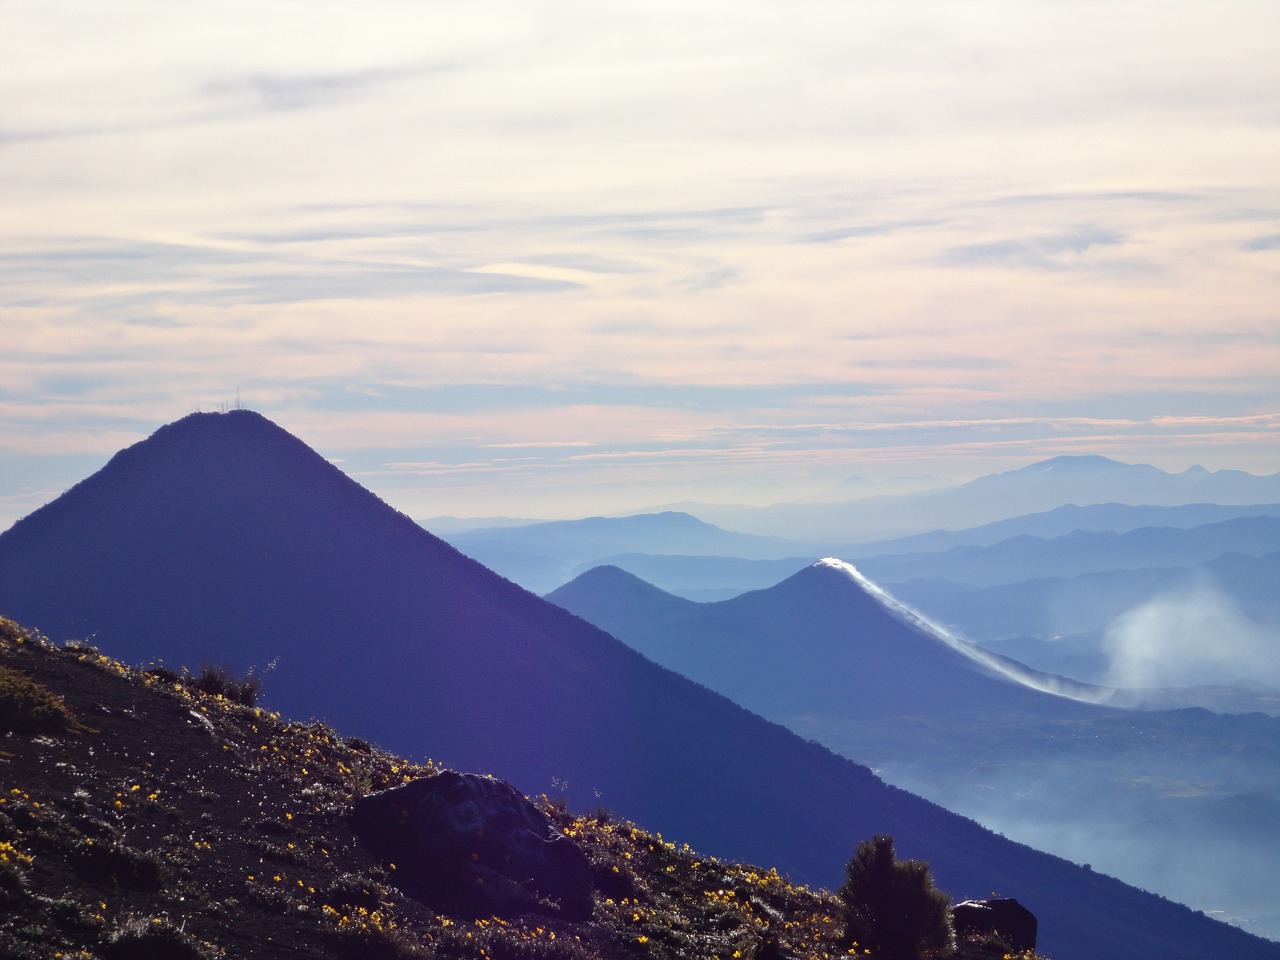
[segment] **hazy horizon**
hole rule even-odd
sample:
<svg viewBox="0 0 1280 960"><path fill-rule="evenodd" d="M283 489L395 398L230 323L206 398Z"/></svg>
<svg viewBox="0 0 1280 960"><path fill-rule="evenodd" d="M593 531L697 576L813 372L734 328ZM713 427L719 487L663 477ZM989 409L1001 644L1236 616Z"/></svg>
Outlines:
<svg viewBox="0 0 1280 960"><path fill-rule="evenodd" d="M0 180L5 187L0 253L0 529L55 497L122 448L189 412L245 405L279 423L410 515L575 517L691 500L762 503L813 496L851 476L968 479L1062 454L1098 454L1178 472L1192 466L1280 472L1280 7L1258 0L1219 3L889 2L517 4L273 2L226 6L12 0L0 16Z"/></svg>

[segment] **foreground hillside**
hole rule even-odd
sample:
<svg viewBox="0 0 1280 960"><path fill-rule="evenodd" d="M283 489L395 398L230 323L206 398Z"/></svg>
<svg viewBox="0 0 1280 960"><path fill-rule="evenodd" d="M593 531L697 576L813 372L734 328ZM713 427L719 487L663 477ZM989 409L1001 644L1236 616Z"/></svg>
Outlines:
<svg viewBox="0 0 1280 960"><path fill-rule="evenodd" d="M57 648L0 617L0 784L0 958L93 957L489 958L820 957L843 955L834 896L792 885L773 871L707 858L604 813L578 817L542 798L555 823L587 852L595 884L593 917L579 922L532 916L468 920L436 913L397 890L394 866L374 859L357 838L350 822L351 803L362 794L437 773L434 764L416 765L317 723L303 724L196 689L163 670L133 671L87 647ZM1005 956L999 945L962 944L965 957Z"/></svg>

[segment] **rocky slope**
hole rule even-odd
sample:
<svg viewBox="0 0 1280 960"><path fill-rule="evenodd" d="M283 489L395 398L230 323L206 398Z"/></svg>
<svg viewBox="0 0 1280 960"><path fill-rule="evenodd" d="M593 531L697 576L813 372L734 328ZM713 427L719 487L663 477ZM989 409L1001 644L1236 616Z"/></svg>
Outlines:
<svg viewBox="0 0 1280 960"><path fill-rule="evenodd" d="M399 890L394 864L378 860L358 841L349 813L357 796L439 772L434 764L413 764L318 723L302 724L197 688L168 670L132 670L86 646L59 648L0 617L0 958L300 958L637 958L831 957L844 955L835 897L792 884L775 871L709 858L603 812L577 816L545 796L538 799L557 827L586 851L595 885L592 917L575 922L535 915L467 919L435 911ZM1000 944L965 942L962 957L1004 957Z"/></svg>

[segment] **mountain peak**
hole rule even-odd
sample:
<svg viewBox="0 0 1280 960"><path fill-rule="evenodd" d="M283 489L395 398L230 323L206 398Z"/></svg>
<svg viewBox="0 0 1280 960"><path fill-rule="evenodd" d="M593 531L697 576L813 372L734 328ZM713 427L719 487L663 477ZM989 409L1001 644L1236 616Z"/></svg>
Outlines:
<svg viewBox="0 0 1280 960"><path fill-rule="evenodd" d="M677 602L683 600L615 565L603 564L587 570L571 581L547 595L547 599L557 602L556 597L565 593L582 591L591 592L606 590L616 594L623 592L647 599L660 598Z"/></svg>
<svg viewBox="0 0 1280 960"><path fill-rule="evenodd" d="M324 459L287 431L256 411L239 409L225 412L193 413L158 428L149 437L118 452L108 463L103 474L123 470L144 471L151 480L184 478L197 479L208 474L215 476L274 465L303 462L329 464Z"/></svg>
<svg viewBox="0 0 1280 960"><path fill-rule="evenodd" d="M817 560L795 574L783 583L796 583L821 584L868 596L887 606L895 603L882 588L862 574L854 564L835 557L827 557Z"/></svg>
<svg viewBox="0 0 1280 960"><path fill-rule="evenodd" d="M1135 466L1100 455L1059 455L1010 472L1023 475L1038 474L1077 474L1093 472L1101 470L1119 470L1128 469Z"/></svg>
<svg viewBox="0 0 1280 960"><path fill-rule="evenodd" d="M305 444L288 431L257 411L241 408L223 412L194 412L158 428L144 443L156 444L182 442L207 444L245 442L275 442L308 449Z"/></svg>
<svg viewBox="0 0 1280 960"><path fill-rule="evenodd" d="M149 440L171 442L178 440L200 440L208 442L218 439L253 436L262 437L272 434L293 439L292 435L257 411L240 408L228 411L212 412L194 412L162 426L153 432Z"/></svg>
<svg viewBox="0 0 1280 960"><path fill-rule="evenodd" d="M255 410L238 409L224 412L192 413L157 429L151 436L117 453L101 471L71 490L109 488L118 496L128 487L158 500L157 510L171 502L177 509L207 512L217 505L232 505L252 513L284 512L291 514L304 508L298 501L300 493L310 499L313 507L321 503L334 507L347 500L383 503L297 437Z"/></svg>

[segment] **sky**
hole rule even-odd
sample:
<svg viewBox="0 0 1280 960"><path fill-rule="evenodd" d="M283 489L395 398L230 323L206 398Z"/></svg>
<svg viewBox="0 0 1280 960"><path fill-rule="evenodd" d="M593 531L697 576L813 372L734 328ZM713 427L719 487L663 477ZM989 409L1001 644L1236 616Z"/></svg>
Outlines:
<svg viewBox="0 0 1280 960"><path fill-rule="evenodd" d="M850 476L887 491L901 478L976 476L1071 452L1163 466L1280 472L1280 11L1274 0L778 0L234 2L0 0L0 530L100 467L115 451L189 412L243 406L261 411L409 515L572 517L692 500L759 503L817 495Z"/></svg>

